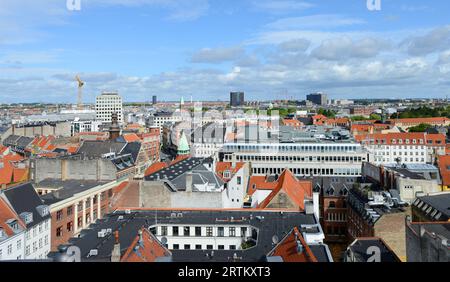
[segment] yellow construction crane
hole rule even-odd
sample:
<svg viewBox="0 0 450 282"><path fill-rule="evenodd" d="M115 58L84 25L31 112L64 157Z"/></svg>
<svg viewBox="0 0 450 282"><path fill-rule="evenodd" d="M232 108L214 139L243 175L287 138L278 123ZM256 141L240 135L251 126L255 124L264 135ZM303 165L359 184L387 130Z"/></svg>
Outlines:
<svg viewBox="0 0 450 282"><path fill-rule="evenodd" d="M78 83L78 98L77 105L78 109L82 109L82 87L84 86L84 82L80 79L79 75L75 75L77 76L75 78Z"/></svg>

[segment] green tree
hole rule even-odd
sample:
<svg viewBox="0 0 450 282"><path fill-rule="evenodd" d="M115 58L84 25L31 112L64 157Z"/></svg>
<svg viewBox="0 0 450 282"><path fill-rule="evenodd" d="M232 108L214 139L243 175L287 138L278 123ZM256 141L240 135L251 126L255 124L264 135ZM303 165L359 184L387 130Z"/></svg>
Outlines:
<svg viewBox="0 0 450 282"><path fill-rule="evenodd" d="M411 127L407 130L410 132L425 132L428 128L433 127L430 124L422 123L416 126L412 127Z"/></svg>

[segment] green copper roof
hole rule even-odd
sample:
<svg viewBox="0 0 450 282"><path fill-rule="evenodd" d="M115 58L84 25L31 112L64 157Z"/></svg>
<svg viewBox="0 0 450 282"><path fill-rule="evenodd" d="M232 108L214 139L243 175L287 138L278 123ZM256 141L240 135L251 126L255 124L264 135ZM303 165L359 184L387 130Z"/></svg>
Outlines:
<svg viewBox="0 0 450 282"><path fill-rule="evenodd" d="M183 131L181 134L178 145L178 154L181 155L189 154L190 150L190 149L186 136Z"/></svg>

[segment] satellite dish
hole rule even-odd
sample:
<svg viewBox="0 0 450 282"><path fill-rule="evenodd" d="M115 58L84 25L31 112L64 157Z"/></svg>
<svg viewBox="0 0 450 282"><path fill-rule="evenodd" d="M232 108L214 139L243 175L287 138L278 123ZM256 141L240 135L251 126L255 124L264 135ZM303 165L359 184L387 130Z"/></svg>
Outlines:
<svg viewBox="0 0 450 282"><path fill-rule="evenodd" d="M277 235L274 235L272 238L273 245L274 244L278 244L279 243L279 239Z"/></svg>
<svg viewBox="0 0 450 282"><path fill-rule="evenodd" d="M164 246L166 244L168 240L167 241L167 237L163 237L161 238L161 242Z"/></svg>

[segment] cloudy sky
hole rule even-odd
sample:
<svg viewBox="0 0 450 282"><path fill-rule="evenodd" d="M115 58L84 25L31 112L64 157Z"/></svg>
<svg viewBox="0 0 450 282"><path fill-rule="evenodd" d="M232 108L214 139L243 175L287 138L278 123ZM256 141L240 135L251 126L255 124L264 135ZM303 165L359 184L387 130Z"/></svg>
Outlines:
<svg viewBox="0 0 450 282"><path fill-rule="evenodd" d="M250 101L280 98L304 99L307 93L321 91L328 93L331 98L381 98L444 97L450 93L450 2L446 0L381 0L381 11L368 11L365 0L94 0L81 0L81 10L69 10L65 0L0 0L0 103L23 102L76 102L76 83L73 78L78 73L87 84L84 90L85 102L92 102L101 91L119 91L126 101L150 101L152 95L158 95L158 100L179 100L183 95L187 101L192 94L194 100L227 100L230 90L243 90Z"/></svg>

